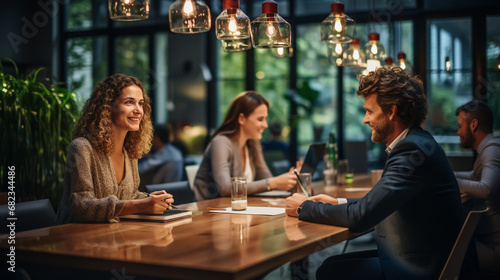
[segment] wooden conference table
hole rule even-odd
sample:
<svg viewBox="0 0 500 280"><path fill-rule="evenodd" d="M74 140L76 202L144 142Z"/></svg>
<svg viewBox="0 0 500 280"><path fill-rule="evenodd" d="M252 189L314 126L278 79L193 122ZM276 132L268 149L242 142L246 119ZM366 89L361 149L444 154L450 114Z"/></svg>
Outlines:
<svg viewBox="0 0 500 280"><path fill-rule="evenodd" d="M124 268L127 274L182 279L249 279L258 277L288 262L300 260L313 253L338 243L359 236L345 228L306 222L281 214L272 216L217 213L209 212L206 207L230 207L230 198L218 198L210 200L181 205L177 208L203 211L191 218L165 223L134 221L123 221L111 224L70 224L17 233L15 239L16 262L54 265L65 267L95 270L107 272L117 271L121 274ZM369 175L356 175L352 187L324 187L316 184L316 193L337 194L341 197L362 197L371 185ZM276 198L249 197L248 206L284 207L285 198ZM0 240L2 255L11 245L7 244L7 239L4 235Z"/></svg>

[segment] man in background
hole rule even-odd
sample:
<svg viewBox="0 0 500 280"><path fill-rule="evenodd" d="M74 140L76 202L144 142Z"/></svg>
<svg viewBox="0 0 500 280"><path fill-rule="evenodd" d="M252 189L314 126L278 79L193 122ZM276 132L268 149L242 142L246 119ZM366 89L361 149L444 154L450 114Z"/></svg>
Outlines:
<svg viewBox="0 0 500 280"><path fill-rule="evenodd" d="M149 155L139 161L138 167L141 178L141 185L150 184L156 184L181 181L183 173L184 164L183 161L183 157L180 151L170 143L170 132L166 125L157 125L154 129L154 133L152 143L153 152Z"/></svg>
<svg viewBox="0 0 500 280"><path fill-rule="evenodd" d="M478 204L487 206L488 210L483 216L479 222L475 234L475 238L480 270L488 272L500 272L500 138L495 138L492 133L493 127L493 115L491 110L486 103L478 100L473 100L461 106L456 110L458 129L457 133L460 137L461 146L467 149L471 148L477 152L477 157L474 163L473 170L466 172L455 172L464 203L474 205L476 208Z"/></svg>

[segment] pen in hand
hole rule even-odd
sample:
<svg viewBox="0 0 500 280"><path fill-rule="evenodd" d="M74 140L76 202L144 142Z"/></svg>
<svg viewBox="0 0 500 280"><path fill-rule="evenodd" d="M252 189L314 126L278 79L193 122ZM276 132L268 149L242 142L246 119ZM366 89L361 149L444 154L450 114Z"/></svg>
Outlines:
<svg viewBox="0 0 500 280"><path fill-rule="evenodd" d="M309 197L309 194L308 193L303 186L302 182L300 178L299 174L298 174L296 169L294 169L294 172L299 182L299 185L302 191L306 197Z"/></svg>

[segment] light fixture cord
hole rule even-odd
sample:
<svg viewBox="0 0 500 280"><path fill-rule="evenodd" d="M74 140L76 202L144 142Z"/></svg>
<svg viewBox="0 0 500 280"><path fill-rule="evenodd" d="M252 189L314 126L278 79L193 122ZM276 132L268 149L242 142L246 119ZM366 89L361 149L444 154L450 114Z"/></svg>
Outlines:
<svg viewBox="0 0 500 280"><path fill-rule="evenodd" d="M373 26L373 31L375 34L375 0L372 0L372 10Z"/></svg>

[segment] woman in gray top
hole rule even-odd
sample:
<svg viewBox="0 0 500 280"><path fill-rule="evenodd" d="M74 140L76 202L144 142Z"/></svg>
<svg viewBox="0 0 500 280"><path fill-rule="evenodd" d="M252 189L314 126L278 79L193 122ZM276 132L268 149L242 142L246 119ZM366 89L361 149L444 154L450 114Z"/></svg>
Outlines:
<svg viewBox="0 0 500 280"><path fill-rule="evenodd" d="M64 176L64 193L58 215L58 224L74 222L117 222L119 216L135 213L162 214L173 202L172 195L162 191L154 192L150 195L138 191L140 180L137 165L137 159L149 151L152 137L151 111L150 102L142 83L137 78L116 74L107 78L98 84L85 104L80 118L73 132L73 140L69 148Z"/></svg>
<svg viewBox="0 0 500 280"><path fill-rule="evenodd" d="M286 173L273 178L264 160L260 141L263 131L268 127L267 120L269 104L261 95L253 91L247 91L239 94L232 102L222 124L214 133L214 137L205 150L204 157L194 181L194 188L197 200L204 200L222 196L227 197L231 195L231 176L245 176L247 179L248 195L273 189L290 190L296 185L297 179L293 171L294 166Z"/></svg>

